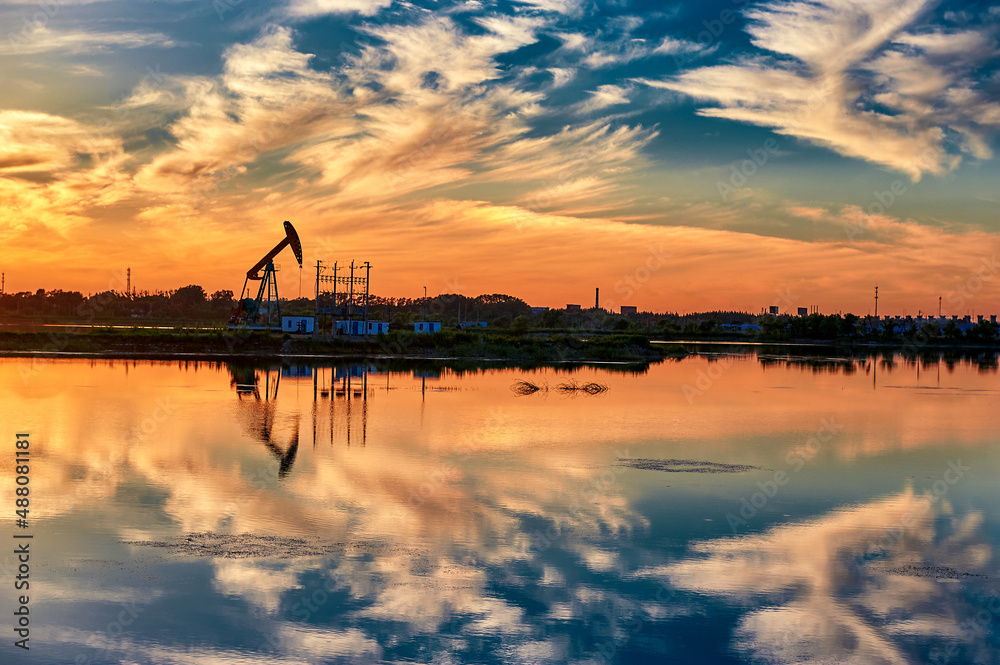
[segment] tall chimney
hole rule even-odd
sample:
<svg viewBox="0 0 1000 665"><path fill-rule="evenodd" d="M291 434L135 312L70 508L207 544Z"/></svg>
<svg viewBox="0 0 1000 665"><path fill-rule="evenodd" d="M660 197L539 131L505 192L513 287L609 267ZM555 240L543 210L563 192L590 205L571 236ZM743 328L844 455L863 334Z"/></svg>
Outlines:
<svg viewBox="0 0 1000 665"><path fill-rule="evenodd" d="M599 287L595 289L595 309L599 309L600 308L599 299Z"/></svg>

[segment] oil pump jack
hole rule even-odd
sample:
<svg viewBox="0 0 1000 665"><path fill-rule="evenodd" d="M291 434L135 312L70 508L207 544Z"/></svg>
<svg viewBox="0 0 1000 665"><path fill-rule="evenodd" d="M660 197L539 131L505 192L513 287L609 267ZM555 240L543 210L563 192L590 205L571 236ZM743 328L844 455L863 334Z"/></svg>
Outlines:
<svg viewBox="0 0 1000 665"><path fill-rule="evenodd" d="M301 270L303 259L301 244L297 233L289 221L284 221L285 238L280 242L247 272L243 289L230 320L230 328L266 329L281 329L281 316L277 288L276 271L272 259L286 247L290 245ZM255 298L251 294L250 280L261 282Z"/></svg>

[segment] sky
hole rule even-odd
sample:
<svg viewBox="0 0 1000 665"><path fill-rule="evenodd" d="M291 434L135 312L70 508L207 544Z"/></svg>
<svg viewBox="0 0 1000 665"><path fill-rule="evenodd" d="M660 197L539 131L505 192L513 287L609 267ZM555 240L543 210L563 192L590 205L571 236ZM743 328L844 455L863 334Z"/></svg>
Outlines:
<svg viewBox="0 0 1000 665"><path fill-rule="evenodd" d="M247 270L284 237L282 221L292 221L302 241L306 266L300 271L288 249L278 257L281 296L312 296L316 265L370 261L372 292L386 296L509 293L537 306L592 305L599 287L602 307L677 312L815 307L822 313L872 313L877 284L880 314L1000 314L997 130L1000 126L1000 8L989 3L918 0L709 1L665 3L648 0L160 0L55 0L31 3L0 0L0 262L7 290L124 290L126 266L137 290L173 289L190 284L239 292Z"/></svg>

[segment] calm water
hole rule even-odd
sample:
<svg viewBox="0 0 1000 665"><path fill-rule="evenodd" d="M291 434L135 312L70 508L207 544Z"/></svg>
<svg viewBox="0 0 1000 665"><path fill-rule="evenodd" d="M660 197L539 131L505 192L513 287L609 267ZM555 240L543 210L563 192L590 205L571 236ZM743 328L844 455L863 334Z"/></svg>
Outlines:
<svg viewBox="0 0 1000 665"><path fill-rule="evenodd" d="M380 367L229 366L225 364L71 359L0 359L5 553L13 550L13 535L30 533L30 652L14 648L13 557L3 554L2 663L191 664L382 662L461 663L1000 663L1000 379L994 362L908 362L897 358L807 360L760 351L696 357L641 368L432 370L378 371ZM31 433L30 527L16 528L13 497L15 432ZM572 381L607 386L595 394L560 390ZM522 379L541 390L525 396L510 389Z"/></svg>

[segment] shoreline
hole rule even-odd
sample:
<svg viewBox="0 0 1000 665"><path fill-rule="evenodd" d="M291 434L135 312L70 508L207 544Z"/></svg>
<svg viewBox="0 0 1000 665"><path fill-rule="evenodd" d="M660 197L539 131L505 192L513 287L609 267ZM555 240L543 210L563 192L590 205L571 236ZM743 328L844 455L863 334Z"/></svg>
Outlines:
<svg viewBox="0 0 1000 665"><path fill-rule="evenodd" d="M27 357L54 358L77 357L119 359L234 361L287 359L360 361L369 360L540 364L612 364L647 363L698 354L692 348L713 347L722 352L727 347L829 349L840 355L893 352L909 355L929 353L997 353L998 345L932 342L840 340L690 339L654 339L642 334L606 334L584 333L578 336L561 333L539 332L516 335L500 331L480 332L450 331L428 335L400 332L369 338L325 338L259 333L195 330L147 330L95 328L73 333L0 331L0 357Z"/></svg>

